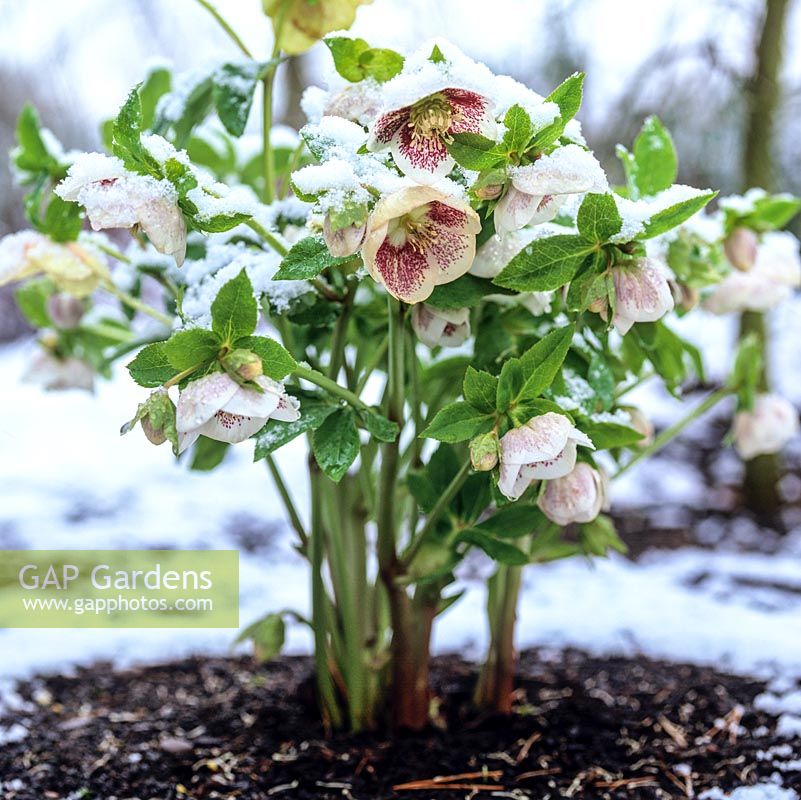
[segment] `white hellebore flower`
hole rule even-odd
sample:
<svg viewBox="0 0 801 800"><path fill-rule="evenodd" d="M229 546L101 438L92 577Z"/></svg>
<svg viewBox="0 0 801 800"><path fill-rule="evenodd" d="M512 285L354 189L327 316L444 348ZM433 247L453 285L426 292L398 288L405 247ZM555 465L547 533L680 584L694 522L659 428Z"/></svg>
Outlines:
<svg viewBox="0 0 801 800"><path fill-rule="evenodd" d="M749 460L759 455L778 453L799 430L799 423L797 411L789 401L782 397L774 394L763 394L758 396L751 411L741 411L736 414L733 429L735 448L742 459Z"/></svg>
<svg viewBox="0 0 801 800"><path fill-rule="evenodd" d="M747 272L755 265L758 254L759 241L755 232L747 228L737 227L729 234L724 243L724 252L728 261L738 270Z"/></svg>
<svg viewBox="0 0 801 800"><path fill-rule="evenodd" d="M464 275L469 269L475 254L475 238L481 226L478 215L467 203L427 186L413 186L402 189L384 197L377 203L368 221L368 230L362 249L364 262L372 277L384 286L391 295L409 304L422 302L429 297L436 285L448 283Z"/></svg>
<svg viewBox="0 0 801 800"><path fill-rule="evenodd" d="M71 389L79 389L92 392L94 388L94 370L90 364L78 358L72 357L61 358L52 353L45 350L37 354L31 362L22 377L24 382L38 385L48 391L59 391Z"/></svg>
<svg viewBox="0 0 801 800"><path fill-rule="evenodd" d="M556 479L547 481L545 488L538 500L538 506L548 519L563 527L572 523L585 523L594 520L605 506L606 490L602 474L587 463L579 462L568 474Z"/></svg>
<svg viewBox="0 0 801 800"><path fill-rule="evenodd" d="M97 153L88 153L80 156L69 169L66 178L54 189L62 199L78 203L84 207L93 230L140 226L158 252L173 256L179 266L183 263L186 251L186 223L177 202L178 196L176 189L169 181L136 174L126 170L120 159Z"/></svg>
<svg viewBox="0 0 801 800"><path fill-rule="evenodd" d="M607 185L606 177L598 161L591 153L574 143L559 148L549 155L544 155L531 164L510 169L511 182L506 192L497 204L494 214L495 230L502 235L526 226L552 220L570 195L594 191L604 191Z"/></svg>
<svg viewBox="0 0 801 800"><path fill-rule="evenodd" d="M383 113L372 127L367 144L368 150L377 151L389 149L399 169L406 175L422 183L432 183L450 172L455 163L446 146L455 133L476 133L494 139L496 125L491 113L492 102L476 92L450 86L420 99L409 105Z"/></svg>
<svg viewBox="0 0 801 800"><path fill-rule="evenodd" d="M627 264L614 267L612 273L616 297L616 305L613 323L618 332L624 335L630 330L634 323L658 321L675 306L670 286L660 261L652 258L639 258Z"/></svg>
<svg viewBox="0 0 801 800"><path fill-rule="evenodd" d="M500 476L498 487L507 498L517 500L535 480L559 478L569 473L575 467L578 444L594 449L593 443L587 436L572 425L569 419L562 414L548 412L530 419L524 426L511 429L500 439Z"/></svg>
<svg viewBox="0 0 801 800"><path fill-rule="evenodd" d="M758 248L753 266L746 272L735 270L720 282L703 301L704 308L716 314L721 314L744 310L767 311L790 296L794 288L801 286L801 259L798 239L789 232L771 232L764 234Z"/></svg>
<svg viewBox="0 0 801 800"><path fill-rule="evenodd" d="M295 421L300 418L299 405L296 399L286 394L283 385L262 375L253 380L263 391L259 392L252 388L241 386L226 373L220 372L204 376L190 383L180 392L176 413L176 426L179 436L179 452L183 452L202 435L215 440L233 444L245 441L263 427L270 418L289 422Z"/></svg>
<svg viewBox="0 0 801 800"><path fill-rule="evenodd" d="M469 308L439 309L420 302L413 307L411 321L412 327L419 340L430 347L459 347L470 337L470 331Z"/></svg>

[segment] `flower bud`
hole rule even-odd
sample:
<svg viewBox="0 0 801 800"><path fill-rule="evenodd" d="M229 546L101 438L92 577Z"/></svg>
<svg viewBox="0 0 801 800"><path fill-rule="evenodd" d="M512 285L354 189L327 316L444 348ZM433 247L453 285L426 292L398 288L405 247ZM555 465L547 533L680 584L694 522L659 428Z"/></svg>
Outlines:
<svg viewBox="0 0 801 800"><path fill-rule="evenodd" d="M325 217L323 225L324 240L331 255L335 257L345 257L353 255L360 249L366 234L366 223L348 225L334 230L329 213Z"/></svg>
<svg viewBox="0 0 801 800"><path fill-rule="evenodd" d="M79 325L84 313L84 305L79 299L67 293L57 293L50 296L47 300L46 308L49 316L55 326L61 329L68 330L74 329Z"/></svg>
<svg viewBox="0 0 801 800"><path fill-rule="evenodd" d="M411 321L412 328L420 341L430 347L459 347L468 339L471 333L470 322L470 312L468 308L440 309L421 302L413 306Z"/></svg>
<svg viewBox="0 0 801 800"><path fill-rule="evenodd" d="M749 460L759 455L778 453L799 430L798 413L791 403L783 397L773 394L762 394L757 397L752 411L741 411L736 414L733 429L735 448L742 459Z"/></svg>
<svg viewBox="0 0 801 800"><path fill-rule="evenodd" d="M630 426L644 437L636 443L636 447L646 447L653 443L654 439L654 426L651 420L637 407L628 407L625 409L628 413L630 418Z"/></svg>
<svg viewBox="0 0 801 800"><path fill-rule="evenodd" d="M737 227L730 234L724 242L724 252L729 262L737 269L741 271L749 271L756 263L758 248L758 239L754 231L743 227Z"/></svg>
<svg viewBox="0 0 801 800"><path fill-rule="evenodd" d="M598 516L605 502L605 487L601 474L587 463L579 462L570 473L554 480L549 480L538 501L539 508L549 519L559 525L566 525L576 522L590 522Z"/></svg>
<svg viewBox="0 0 801 800"><path fill-rule="evenodd" d="M689 312L698 305L700 298L698 290L680 282L670 280L669 285L675 306L685 312Z"/></svg>
<svg viewBox="0 0 801 800"><path fill-rule="evenodd" d="M173 443L174 452L177 452L178 440L177 440L175 407L166 390L162 388L153 392L146 401L138 406L136 416L121 427L121 434L125 434L131 431L138 421L148 441L157 446L169 440Z"/></svg>
<svg viewBox="0 0 801 800"><path fill-rule="evenodd" d="M261 358L250 350L240 348L234 350L226 355L222 360L222 364L227 373L236 380L240 380L245 382L252 381L257 377L263 374L263 366Z"/></svg>
<svg viewBox="0 0 801 800"><path fill-rule="evenodd" d="M479 187L473 190L475 195L479 200L493 200L499 197L503 189L503 184L491 184Z"/></svg>
<svg viewBox="0 0 801 800"><path fill-rule="evenodd" d="M480 472L492 471L498 463L499 457L499 442L497 433L492 431L487 433L476 436L470 443L470 456L473 469Z"/></svg>

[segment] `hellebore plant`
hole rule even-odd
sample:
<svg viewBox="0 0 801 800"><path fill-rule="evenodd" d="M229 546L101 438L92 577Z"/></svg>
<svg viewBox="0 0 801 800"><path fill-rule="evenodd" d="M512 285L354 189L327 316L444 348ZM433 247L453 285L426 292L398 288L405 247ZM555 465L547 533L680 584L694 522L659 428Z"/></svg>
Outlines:
<svg viewBox="0 0 801 800"><path fill-rule="evenodd" d="M475 63L444 41L407 56L341 35L325 38L336 71L326 89L308 88L301 103L310 121L299 133L272 127L272 87L279 62L353 19L358 2L265 2L277 39L270 59L258 61L208 1L200 0L229 34L242 55L209 73L176 79L165 69L152 70L103 129L109 155L64 153L30 107L22 111L13 161L21 182L31 187L25 206L33 229L0 242L0 282L24 281L16 293L22 311L43 334L39 379L50 388L81 385L125 356L131 378L150 393L122 432L140 425L150 442L170 444L193 468L211 470L223 463L228 447L249 439L257 461L265 460L309 568L317 686L322 717L329 727L372 728L390 718L395 726L420 729L430 720L429 651L433 624L460 596L457 580L463 561L477 550L498 564L488 591L490 645L475 699L489 710L510 711L515 663L514 625L523 566L576 554L600 555L623 547L607 515L610 479L665 445L691 421L726 397L739 398L734 437L743 456L781 446L796 429L795 413L755 394L754 342L745 340L729 380L683 419L656 437L646 415L625 398L630 389L655 376L675 395L703 369L698 351L670 329L669 316L687 311L695 292L727 292L723 248L744 275L790 287L796 280L784 261L758 265L769 236L747 213L736 221L763 241L730 230L702 240L690 226L715 193L676 185L676 156L670 136L655 118L648 120L631 153L620 148L627 184L612 188L574 121L582 99L583 74L571 75L547 97ZM303 514L292 499L298 475L284 478L273 453L300 435L308 440L311 507ZM243 632L265 659L281 650L286 619L300 619L289 609L268 615ZM254 156L245 134L255 90L263 87L263 148ZM96 230L126 228L132 236L126 246Z"/></svg>

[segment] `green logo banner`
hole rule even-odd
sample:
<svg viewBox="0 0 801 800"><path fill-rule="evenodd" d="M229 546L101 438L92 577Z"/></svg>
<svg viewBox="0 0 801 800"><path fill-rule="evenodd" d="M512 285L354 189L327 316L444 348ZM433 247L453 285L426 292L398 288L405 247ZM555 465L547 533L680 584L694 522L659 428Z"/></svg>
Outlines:
<svg viewBox="0 0 801 800"><path fill-rule="evenodd" d="M161 550L0 550L0 628L239 628L239 551Z"/></svg>

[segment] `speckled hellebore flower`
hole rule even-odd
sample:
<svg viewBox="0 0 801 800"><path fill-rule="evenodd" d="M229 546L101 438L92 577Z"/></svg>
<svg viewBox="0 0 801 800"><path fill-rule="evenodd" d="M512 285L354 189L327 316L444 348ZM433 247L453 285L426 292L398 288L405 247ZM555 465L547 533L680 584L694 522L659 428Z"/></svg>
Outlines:
<svg viewBox="0 0 801 800"><path fill-rule="evenodd" d="M498 488L508 499L517 500L535 480L559 478L569 473L576 464L577 444L594 449L591 439L573 426L568 417L554 412L548 412L531 419L522 426L510 430L500 439L500 476Z"/></svg>
<svg viewBox="0 0 801 800"><path fill-rule="evenodd" d="M403 173L422 183L430 183L450 172L456 163L446 148L454 134L474 132L493 139L496 125L491 112L493 103L485 97L475 92L459 88L444 88L410 104L384 113L378 117L371 129L367 145L371 151L390 150L395 162Z"/></svg>
<svg viewBox="0 0 801 800"><path fill-rule="evenodd" d="M475 255L475 238L480 229L480 218L467 203L427 186L414 186L401 189L381 199L376 205L368 221L368 231L362 249L363 262L374 279L383 285L391 295L407 303L418 303L426 300L437 285L454 281L468 271Z"/></svg>
<svg viewBox="0 0 801 800"><path fill-rule="evenodd" d="M70 168L65 179L54 189L63 200L80 203L85 209L93 230L141 227L157 251L174 257L179 267L185 259L187 230L184 217L177 204L178 194L171 182L128 172L120 159L97 153L90 153L81 155Z"/></svg>
<svg viewBox="0 0 801 800"><path fill-rule="evenodd" d="M649 258L639 258L625 264L618 265L611 270L615 289L616 303L613 323L619 334L626 334L636 322L656 322L674 307L674 301L668 280L659 261ZM602 311L602 316L606 319L606 312Z"/></svg>
<svg viewBox="0 0 801 800"><path fill-rule="evenodd" d="M547 481L545 488L538 500L538 506L549 519L559 525L563 526L573 523L585 523L594 520L604 507L606 500L606 490L603 478L599 471L586 463L580 461L568 474L556 479Z"/></svg>
<svg viewBox="0 0 801 800"><path fill-rule="evenodd" d="M557 149L551 154L542 156L531 164L515 167L510 170L510 184L496 206L494 214L495 230L502 235L529 225L551 221L570 195L594 191L604 191L608 182L598 160L590 153L577 145L570 144Z"/></svg>
<svg viewBox="0 0 801 800"><path fill-rule="evenodd" d="M470 331L469 308L445 309L439 309L420 302L413 307L411 321L412 327L419 340L430 347L459 347L470 337Z"/></svg>
<svg viewBox="0 0 801 800"><path fill-rule="evenodd" d="M75 242L60 244L34 231L22 231L0 239L0 286L42 274L52 280L59 290L78 298L83 298L92 294L102 281L110 278L107 267L91 249Z"/></svg>
<svg viewBox="0 0 801 800"><path fill-rule="evenodd" d="M762 394L757 397L752 410L738 412L735 417L733 428L734 443L738 454L745 460L749 460L759 455L776 453L780 451L799 430L798 413L792 404L783 397L773 394Z"/></svg>
<svg viewBox="0 0 801 800"><path fill-rule="evenodd" d="M190 383L180 392L176 412L176 426L179 436L179 452L183 452L202 435L215 440L232 444L244 441L257 432L270 418L289 422L296 421L300 416L299 405L296 399L285 393L283 385L262 375L255 378L253 382L261 388L261 392L238 383L226 373L218 372L200 378Z"/></svg>

